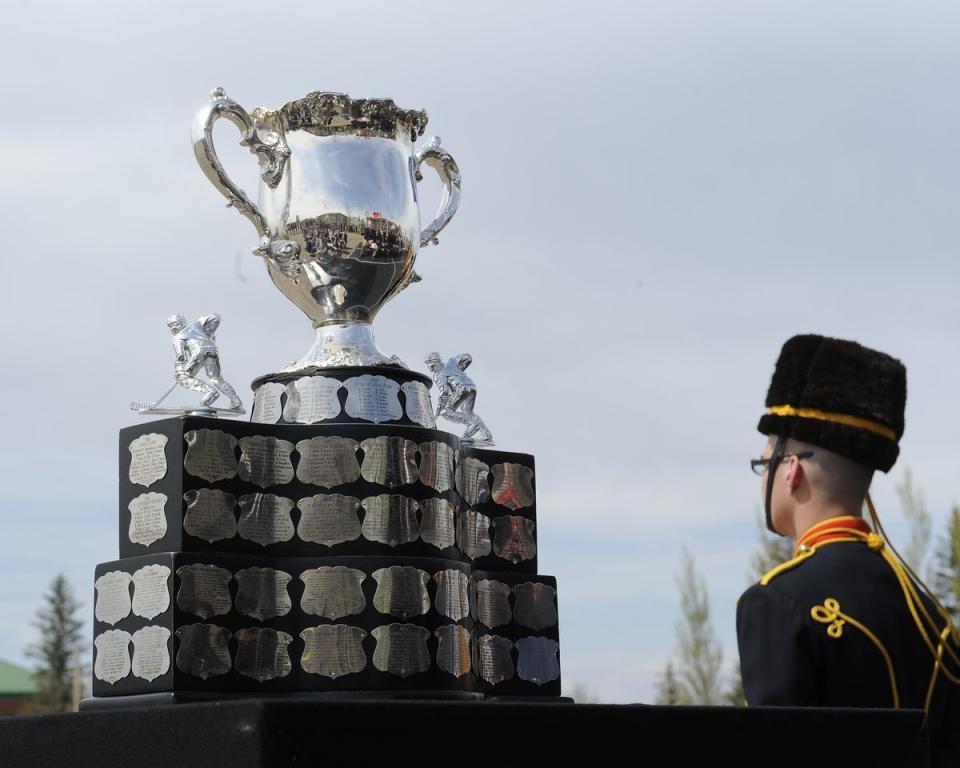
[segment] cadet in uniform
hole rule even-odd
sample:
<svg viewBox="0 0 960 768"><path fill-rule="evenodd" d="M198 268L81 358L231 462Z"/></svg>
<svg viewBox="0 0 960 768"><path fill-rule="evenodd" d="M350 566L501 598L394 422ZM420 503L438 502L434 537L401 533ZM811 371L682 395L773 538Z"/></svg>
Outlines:
<svg viewBox="0 0 960 768"><path fill-rule="evenodd" d="M769 437L762 458L751 461L755 471L761 473L767 528L796 540L795 557L770 571L740 597L737 609L737 631L744 690L748 705L884 707L925 709L934 765L960 766L960 638L947 615L889 544L867 493L873 470L889 471L897 458L905 420L906 370L898 360L853 342L804 334L787 340L778 359L758 429ZM864 500L872 516L872 528L861 516Z"/></svg>

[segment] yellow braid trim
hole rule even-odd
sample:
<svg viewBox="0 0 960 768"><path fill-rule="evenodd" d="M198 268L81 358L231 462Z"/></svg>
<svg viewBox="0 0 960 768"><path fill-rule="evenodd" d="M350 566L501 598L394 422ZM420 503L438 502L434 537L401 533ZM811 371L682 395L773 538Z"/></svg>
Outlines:
<svg viewBox="0 0 960 768"><path fill-rule="evenodd" d="M761 578L759 583L763 586L768 585L772 579L784 572L793 569L807 559L815 554L816 548L811 548L802 552L790 560L783 563L775 567L769 571Z"/></svg>
<svg viewBox="0 0 960 768"><path fill-rule="evenodd" d="M799 408L789 405L780 405L767 408L770 415L785 416L792 416L822 420L860 428L880 435L896 442L897 436L894 430L878 422L867 419L846 414L827 412L811 408Z"/></svg>

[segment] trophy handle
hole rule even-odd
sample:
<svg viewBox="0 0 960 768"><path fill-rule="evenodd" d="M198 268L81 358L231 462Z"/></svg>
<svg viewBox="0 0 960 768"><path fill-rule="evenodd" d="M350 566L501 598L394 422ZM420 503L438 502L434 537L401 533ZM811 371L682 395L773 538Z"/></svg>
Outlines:
<svg viewBox="0 0 960 768"><path fill-rule="evenodd" d="M439 137L435 136L429 138L426 144L414 153L415 180L419 182L422 178L420 167L424 162L438 173L444 185L444 192L439 205L436 217L429 225L421 230L421 248L431 243L438 244L437 235L449 222L457 210L460 202L461 178L457 163L449 153L440 147L441 141Z"/></svg>
<svg viewBox="0 0 960 768"><path fill-rule="evenodd" d="M252 223L261 237L269 237L268 224L262 213L241 188L230 179L218 158L213 142L212 130L217 120L224 116L242 132L241 146L246 146L257 156L261 170L261 178L269 187L274 188L279 184L290 152L281 134L261 128L242 106L230 99L220 87L210 93L210 102L198 111L193 121L192 136L197 161L206 176L228 201L228 207L234 207Z"/></svg>

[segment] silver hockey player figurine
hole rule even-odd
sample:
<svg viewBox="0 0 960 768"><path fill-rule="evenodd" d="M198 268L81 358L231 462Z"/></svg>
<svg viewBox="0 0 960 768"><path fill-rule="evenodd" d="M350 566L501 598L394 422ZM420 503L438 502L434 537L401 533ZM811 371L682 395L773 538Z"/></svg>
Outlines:
<svg viewBox="0 0 960 768"><path fill-rule="evenodd" d="M465 425L465 430L461 440L477 446L492 446L494 441L491 433L483 421L474 411L477 389L473 381L464 371L472 362L472 356L465 353L450 358L444 363L440 355L435 352L429 354L425 359L426 364L430 370L438 389L437 418L443 417L452 422Z"/></svg>
<svg viewBox="0 0 960 768"><path fill-rule="evenodd" d="M158 414L239 415L245 413L242 402L234 389L221 375L220 360L215 338L221 319L217 314L202 316L189 323L183 315L175 314L168 319L167 324L173 336L172 342L175 353L175 381L163 396L150 403L131 402L131 408L145 415ZM201 405L194 407L159 408L159 405L178 387L202 394ZM222 395L231 401L228 408L218 408L212 406ZM206 380L199 378L201 373L206 373Z"/></svg>

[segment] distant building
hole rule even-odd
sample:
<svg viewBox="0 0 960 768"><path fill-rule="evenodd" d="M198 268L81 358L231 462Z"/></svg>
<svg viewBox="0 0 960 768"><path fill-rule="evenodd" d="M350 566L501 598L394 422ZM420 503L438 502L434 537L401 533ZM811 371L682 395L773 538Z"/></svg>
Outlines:
<svg viewBox="0 0 960 768"><path fill-rule="evenodd" d="M37 692L37 686L33 672L10 663L0 660L0 716L26 714L34 696Z"/></svg>

